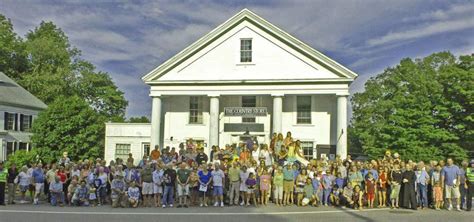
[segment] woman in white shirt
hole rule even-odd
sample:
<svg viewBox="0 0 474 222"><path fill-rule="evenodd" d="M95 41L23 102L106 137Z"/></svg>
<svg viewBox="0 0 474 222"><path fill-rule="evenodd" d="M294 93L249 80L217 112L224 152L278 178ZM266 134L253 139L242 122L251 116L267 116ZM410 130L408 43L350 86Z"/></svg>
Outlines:
<svg viewBox="0 0 474 222"><path fill-rule="evenodd" d="M26 192L29 188L30 183L31 181L31 177L28 173L28 168L27 166L23 166L21 170L21 171L17 177L17 180L19 184L21 193L21 199L20 203L26 203L25 196Z"/></svg>
<svg viewBox="0 0 474 222"><path fill-rule="evenodd" d="M270 167L272 164L272 157L269 151L268 152L268 147L265 143L260 151L259 156L259 160L264 160L265 164L265 166Z"/></svg>

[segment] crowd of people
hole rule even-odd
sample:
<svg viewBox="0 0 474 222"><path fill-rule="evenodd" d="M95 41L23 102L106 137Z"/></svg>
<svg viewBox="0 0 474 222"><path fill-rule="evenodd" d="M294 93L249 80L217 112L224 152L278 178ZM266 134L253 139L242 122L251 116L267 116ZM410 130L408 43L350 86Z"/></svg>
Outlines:
<svg viewBox="0 0 474 222"><path fill-rule="evenodd" d="M393 208L424 209L471 210L474 190L474 160L462 162L460 167L454 164L452 158L427 163L404 160L396 153L386 152L383 158L367 161L354 161L349 154L344 160L338 156L331 160L324 158L306 160L302 153L300 141L294 139L289 131L285 138L280 134L274 134L270 144L260 144L250 139L242 143L223 147L212 146L209 156L204 152L204 148L190 140L180 145L177 152L175 147L161 149L157 146L136 164L132 154L126 161L119 158L107 164L103 159L71 161L66 153L57 161L48 163L36 162L18 167L13 164L7 169L0 163L0 204L5 205L5 184L8 188L8 204L39 204L46 201L54 206L97 206L109 204L114 208L119 207L186 207L194 206L205 207L212 205L216 207L233 206L267 206L271 202L277 206L320 207L325 206L359 209L388 207Z"/></svg>

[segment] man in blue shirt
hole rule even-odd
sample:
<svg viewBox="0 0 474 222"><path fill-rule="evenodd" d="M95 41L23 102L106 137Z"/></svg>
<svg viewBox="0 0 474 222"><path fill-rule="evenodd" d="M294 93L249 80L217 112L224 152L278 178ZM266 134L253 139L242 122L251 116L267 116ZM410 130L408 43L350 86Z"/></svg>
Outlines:
<svg viewBox="0 0 474 222"><path fill-rule="evenodd" d="M283 180L284 178L283 187L284 194L283 197L283 204L286 205L293 202L293 198L294 180L294 171L292 168L292 167L291 163L287 163L286 167L283 170Z"/></svg>
<svg viewBox="0 0 474 222"><path fill-rule="evenodd" d="M452 198L454 198L456 202L458 211L461 211L460 206L460 193L459 189L460 181L460 171L459 167L453 164L453 162L452 158L448 158L447 161L447 165L443 168L441 176L441 179L443 187L445 187L445 198L447 199L448 205L448 210L452 210Z"/></svg>
<svg viewBox="0 0 474 222"><path fill-rule="evenodd" d="M35 187L35 191L34 204L37 205L38 203L39 196L40 196L43 190L44 186L44 182L45 178L43 169L42 168L42 164L40 163L38 163L37 167L33 170L32 175L33 180Z"/></svg>

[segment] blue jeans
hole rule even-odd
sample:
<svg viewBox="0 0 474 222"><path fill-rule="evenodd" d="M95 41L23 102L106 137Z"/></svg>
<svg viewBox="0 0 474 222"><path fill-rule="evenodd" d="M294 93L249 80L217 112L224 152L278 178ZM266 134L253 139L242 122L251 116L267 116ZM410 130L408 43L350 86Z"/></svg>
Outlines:
<svg viewBox="0 0 474 222"><path fill-rule="evenodd" d="M51 197L51 204L52 206L56 206L58 201L57 199L60 198L61 203L64 204L65 202L65 200L64 193L62 192L59 193L53 192L50 191Z"/></svg>
<svg viewBox="0 0 474 222"><path fill-rule="evenodd" d="M460 194L460 202L461 204L460 205L462 209L466 204L467 206L467 190L464 186L463 184L459 186Z"/></svg>
<svg viewBox="0 0 474 222"><path fill-rule="evenodd" d="M428 207L427 188L427 185L419 183L417 183L417 187L418 201L418 205L424 208L427 207Z"/></svg>
<svg viewBox="0 0 474 222"><path fill-rule="evenodd" d="M174 197L174 186L164 186L164 190L162 200L162 204L165 205L173 204L174 202L173 195Z"/></svg>
<svg viewBox="0 0 474 222"><path fill-rule="evenodd" d="M331 188L325 188L327 189L323 189L323 197L322 204L328 204L329 206L329 197L331 192Z"/></svg>

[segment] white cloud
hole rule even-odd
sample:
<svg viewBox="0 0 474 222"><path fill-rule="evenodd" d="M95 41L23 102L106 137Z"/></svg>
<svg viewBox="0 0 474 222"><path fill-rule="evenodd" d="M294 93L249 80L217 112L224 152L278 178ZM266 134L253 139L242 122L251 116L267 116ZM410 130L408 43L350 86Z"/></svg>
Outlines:
<svg viewBox="0 0 474 222"><path fill-rule="evenodd" d="M388 43L407 40L416 39L442 33L451 32L467 29L474 28L474 19L459 19L461 20L445 21L441 21L432 23L426 26L412 29L404 31L394 32L389 33L381 37L373 38L366 41L369 46L374 46L383 45Z"/></svg>

